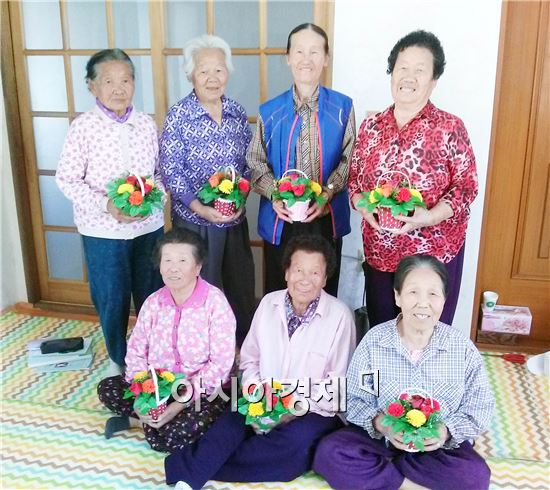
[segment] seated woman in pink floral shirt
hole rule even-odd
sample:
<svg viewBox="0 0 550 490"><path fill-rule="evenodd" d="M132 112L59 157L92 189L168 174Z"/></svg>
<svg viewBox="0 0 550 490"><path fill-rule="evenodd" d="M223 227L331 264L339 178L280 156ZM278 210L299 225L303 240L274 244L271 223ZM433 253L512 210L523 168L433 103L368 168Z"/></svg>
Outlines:
<svg viewBox="0 0 550 490"><path fill-rule="evenodd" d="M236 322L231 308L222 292L202 279L199 275L206 253L206 248L201 238L193 232L181 229L172 229L159 240L155 255L165 286L148 297L141 310L128 344L125 376L115 376L102 380L98 386L99 399L105 406L119 415L108 419L104 435L109 439L116 431L143 426L146 438L153 449L160 451L171 451L185 447L203 434L226 406L227 402L218 396L211 397L217 388L227 383L234 363ZM133 408L133 399L123 399L124 389L128 387L135 373L148 370L149 366L164 368L176 373L183 373L187 381L195 387L194 394L200 386L203 391L200 402L201 410L196 412L193 403L189 406L171 398L165 412L155 421L149 416L136 413Z"/></svg>

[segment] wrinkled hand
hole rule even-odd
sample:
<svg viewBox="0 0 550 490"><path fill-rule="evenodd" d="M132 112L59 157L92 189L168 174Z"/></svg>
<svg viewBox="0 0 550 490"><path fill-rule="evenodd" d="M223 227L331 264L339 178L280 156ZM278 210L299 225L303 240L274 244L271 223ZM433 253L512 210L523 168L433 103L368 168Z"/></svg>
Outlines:
<svg viewBox="0 0 550 490"><path fill-rule="evenodd" d="M405 225L399 230L393 232L394 234L399 235L405 235L411 231L419 228L431 226L435 224L432 216L431 211L421 207L415 207L414 215L410 216L404 216L402 215L396 216L396 219L405 223Z"/></svg>
<svg viewBox="0 0 550 490"><path fill-rule="evenodd" d="M147 217L141 216L137 216L133 217L125 214L118 208L114 205L111 199L107 203L107 210L118 222L125 223L130 223L143 220Z"/></svg>
<svg viewBox="0 0 550 490"><path fill-rule="evenodd" d="M424 442L425 447L424 449L426 452L438 450L445 444L448 439L450 435L447 428L444 424L440 424L438 428L439 434L439 438L433 438L425 439Z"/></svg>
<svg viewBox="0 0 550 490"><path fill-rule="evenodd" d="M325 191L321 194L326 199L325 203L321 205L317 204L314 200L307 211L306 215L306 219L303 220L303 223L307 223L311 222L319 217L324 216L329 213L330 209L328 205L329 199L328 201L328 196Z"/></svg>
<svg viewBox="0 0 550 490"><path fill-rule="evenodd" d="M373 228L378 231L382 231L373 213L369 212L366 207L358 207L357 204L363 197L360 193L353 196L352 201L355 208L361 215L364 220Z"/></svg>
<svg viewBox="0 0 550 490"><path fill-rule="evenodd" d="M178 414L183 410L184 407L181 403L173 402L168 405L166 409L163 413L159 415L155 422L150 415L143 415L137 411L137 416L143 424L146 424L155 429L159 429L169 422Z"/></svg>
<svg viewBox="0 0 550 490"><path fill-rule="evenodd" d="M234 221L240 217L244 211L244 205L234 214L229 216L225 216L214 208L210 206L206 206L196 200L195 200L190 207L194 212L204 219L210 222L218 224L223 223L228 223Z"/></svg>
<svg viewBox="0 0 550 490"><path fill-rule="evenodd" d="M276 214L279 218L280 219L289 223L293 223L292 219L290 217L288 210L285 205L283 201L281 200L274 199L272 202L272 207Z"/></svg>
<svg viewBox="0 0 550 490"><path fill-rule="evenodd" d="M281 416L277 423L275 422L267 428L262 429L256 424L252 422L251 426L257 435L265 435L278 426L286 424L293 420L296 416L290 413L286 413Z"/></svg>

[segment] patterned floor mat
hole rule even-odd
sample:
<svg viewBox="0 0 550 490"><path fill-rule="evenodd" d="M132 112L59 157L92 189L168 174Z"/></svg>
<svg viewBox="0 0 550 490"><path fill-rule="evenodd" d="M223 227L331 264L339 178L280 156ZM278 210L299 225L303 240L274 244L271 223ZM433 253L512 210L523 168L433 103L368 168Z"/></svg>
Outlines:
<svg viewBox="0 0 550 490"><path fill-rule="evenodd" d="M2 403L1 409L2 461L0 487L4 489L122 489L151 490L164 488L163 454L150 450L140 431L132 431L109 440L104 439L102 433L107 414L97 401L95 388L106 368L106 356L99 327L96 323L30 316L8 313L0 316L2 339L0 346ZM492 470L492 489L549 489L548 471L549 457L548 398L549 383L547 379L529 374L523 366L503 361L500 357L483 356L497 401L497 415L489 432L477 441L476 449L486 457ZM26 367L25 342L45 335L66 336L91 335L94 340L95 359L91 370L49 374L39 374ZM271 489L275 490L324 489L331 488L313 472L289 483L236 484L209 482L205 490Z"/></svg>

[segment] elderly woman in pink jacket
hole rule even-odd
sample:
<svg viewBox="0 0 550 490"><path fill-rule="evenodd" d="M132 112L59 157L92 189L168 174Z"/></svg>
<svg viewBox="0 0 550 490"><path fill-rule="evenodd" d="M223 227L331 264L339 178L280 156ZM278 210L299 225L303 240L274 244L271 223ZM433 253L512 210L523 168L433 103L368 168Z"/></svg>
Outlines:
<svg viewBox="0 0 550 490"><path fill-rule="evenodd" d="M106 438L110 438L115 432L131 428L143 428L147 440L153 449L160 451L172 451L186 446L202 435L228 404L227 400L217 394L222 386L228 384L235 357L235 335L236 321L229 303L221 291L201 278L199 274L206 255L206 247L200 236L192 231L176 228L168 232L159 240L155 255L165 286L148 297L142 307L128 344L125 376L120 375L107 378L101 381L98 387L99 400L109 409L119 415L107 420L105 431ZM155 419L149 415L143 415L134 409L133 400L123 398L124 389L129 387L134 375L139 372L148 370L150 366L184 374L186 383L181 388L187 391L186 396L180 391L169 399L166 410Z"/></svg>
<svg viewBox="0 0 550 490"><path fill-rule="evenodd" d="M167 484L177 484L177 488L201 488L210 479L233 482L291 481L311 468L313 453L319 439L342 425L337 414L341 404L340 396L345 396L345 389L339 389L355 345L355 327L352 314L345 304L322 290L335 267L335 254L328 241L318 235L300 235L293 238L287 246L282 260L288 289L272 292L264 297L255 314L251 327L240 352L240 366L243 384L273 379L298 386L293 395L305 408L303 416L286 414L266 432L246 424L244 416L228 409L197 442L170 455L165 462Z"/></svg>

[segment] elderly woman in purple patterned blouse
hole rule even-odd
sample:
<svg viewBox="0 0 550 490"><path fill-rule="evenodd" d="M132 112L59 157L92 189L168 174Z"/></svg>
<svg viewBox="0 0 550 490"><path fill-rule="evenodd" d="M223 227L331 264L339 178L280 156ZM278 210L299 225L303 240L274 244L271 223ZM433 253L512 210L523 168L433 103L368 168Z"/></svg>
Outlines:
<svg viewBox="0 0 550 490"><path fill-rule="evenodd" d="M211 35L204 35L188 42L184 49L184 72L194 88L192 92L169 109L165 122L160 143L160 164L164 182L171 195L172 219L174 226L189 229L200 234L207 244L208 255L201 273L204 279L224 290L237 319L237 340L240 346L249 328L255 306L254 293L254 267L249 239L248 226L243 208L233 215L226 217L212 207L201 203L197 196L198 191L206 180L221 167L232 165L239 174L247 174L245 155L251 136L245 110L240 104L224 96L225 89L229 74L233 71L230 48L223 39Z"/></svg>

